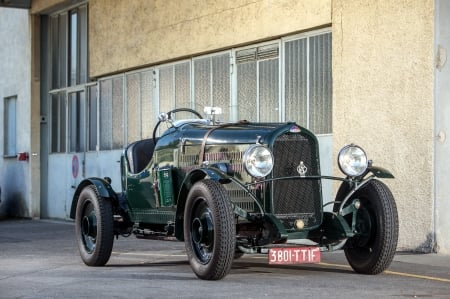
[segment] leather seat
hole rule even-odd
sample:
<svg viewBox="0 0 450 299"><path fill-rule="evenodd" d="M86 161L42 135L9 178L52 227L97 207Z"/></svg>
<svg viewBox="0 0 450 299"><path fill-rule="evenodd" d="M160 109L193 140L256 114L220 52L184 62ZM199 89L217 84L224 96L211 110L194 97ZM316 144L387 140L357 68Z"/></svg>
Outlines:
<svg viewBox="0 0 450 299"><path fill-rule="evenodd" d="M140 140L132 143L127 147L126 152L126 157L128 164L128 168L131 173L139 173L147 166L151 159L154 151L155 145L153 139L143 139L145 140Z"/></svg>

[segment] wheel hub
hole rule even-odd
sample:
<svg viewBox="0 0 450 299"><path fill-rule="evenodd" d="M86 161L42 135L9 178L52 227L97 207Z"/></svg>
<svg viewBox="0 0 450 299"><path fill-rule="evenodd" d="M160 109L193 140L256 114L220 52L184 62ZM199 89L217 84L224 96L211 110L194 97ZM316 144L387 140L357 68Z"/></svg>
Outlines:
<svg viewBox="0 0 450 299"><path fill-rule="evenodd" d="M85 235L89 235L90 228L89 219L86 215L85 217L83 217L81 226L82 232Z"/></svg>
<svg viewBox="0 0 450 299"><path fill-rule="evenodd" d="M203 227L200 219L199 218L195 218L193 221L192 226L192 236L193 240L196 244L200 244L202 242L203 238Z"/></svg>
<svg viewBox="0 0 450 299"><path fill-rule="evenodd" d="M198 245L206 246L210 245L213 239L214 230L212 224L211 220L208 216L204 214L200 217L196 217L198 218L193 219L192 226L192 238L194 243Z"/></svg>
<svg viewBox="0 0 450 299"><path fill-rule="evenodd" d="M365 208L363 208L358 210L358 216L356 226L356 228L359 233L359 237L357 238L359 247L360 246L361 247L367 246L369 242L372 234L372 226L373 226L369 211Z"/></svg>
<svg viewBox="0 0 450 299"><path fill-rule="evenodd" d="M90 214L86 215L82 218L81 225L81 230L83 235L91 237L96 237L96 219L94 214L93 216L91 212Z"/></svg>

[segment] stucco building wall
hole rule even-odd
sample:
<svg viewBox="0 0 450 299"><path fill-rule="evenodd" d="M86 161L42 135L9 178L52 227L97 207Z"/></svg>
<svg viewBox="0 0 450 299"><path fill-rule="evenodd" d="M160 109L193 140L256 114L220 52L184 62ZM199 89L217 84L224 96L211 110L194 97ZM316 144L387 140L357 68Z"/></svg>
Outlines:
<svg viewBox="0 0 450 299"><path fill-rule="evenodd" d="M197 1L159 0L152 1L142 0L133 2L112 0L91 0L89 3L90 19L89 33L90 37L90 73L93 77L166 61L199 54L281 36L331 23L331 0L310 1L306 0L284 0L280 1L254 0L226 1L219 0Z"/></svg>
<svg viewBox="0 0 450 299"><path fill-rule="evenodd" d="M433 101L433 73L434 2L430 0L422 1L391 1L333 0L333 132L335 153L343 143L355 142L363 147L376 164L391 170L396 178L385 182L391 187L397 202L400 224L399 249L418 249L432 246L433 238Z"/></svg>
<svg viewBox="0 0 450 299"><path fill-rule="evenodd" d="M2 191L2 202L0 206L0 218L6 215L32 217L31 207L32 203L30 177L30 163L19 161L14 157L4 157L4 142L4 98L16 96L16 152L30 152L30 105L31 101L30 80L31 65L30 54L30 30L29 11L22 9L0 8L0 39L2 43L0 49L0 135L0 184Z"/></svg>

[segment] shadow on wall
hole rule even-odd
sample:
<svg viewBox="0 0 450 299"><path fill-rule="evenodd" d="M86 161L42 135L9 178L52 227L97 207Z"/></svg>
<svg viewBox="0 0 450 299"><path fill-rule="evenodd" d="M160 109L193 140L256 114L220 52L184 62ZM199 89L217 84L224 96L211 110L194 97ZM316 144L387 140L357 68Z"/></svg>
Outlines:
<svg viewBox="0 0 450 299"><path fill-rule="evenodd" d="M10 218L14 218L21 217L19 218L27 217L27 209L25 201L21 193L16 192L3 197L2 201L0 204L0 219Z"/></svg>
<svg viewBox="0 0 450 299"><path fill-rule="evenodd" d="M30 218L25 197L26 191L23 185L23 180L19 180L18 178L24 178L24 172L23 165L17 163L11 162L13 163L5 163L4 168L5 172L4 172L2 180L2 184L0 210L0 219L12 217L17 218Z"/></svg>
<svg viewBox="0 0 450 299"><path fill-rule="evenodd" d="M439 248L435 241L434 234L430 232L430 233L427 234L426 239L426 240L414 249L413 248L412 252L421 253L437 253Z"/></svg>

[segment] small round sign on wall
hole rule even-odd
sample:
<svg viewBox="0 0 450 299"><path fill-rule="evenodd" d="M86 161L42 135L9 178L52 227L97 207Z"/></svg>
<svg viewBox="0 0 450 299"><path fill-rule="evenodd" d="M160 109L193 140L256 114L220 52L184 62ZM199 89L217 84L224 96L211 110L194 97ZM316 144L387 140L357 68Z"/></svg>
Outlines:
<svg viewBox="0 0 450 299"><path fill-rule="evenodd" d="M79 161L77 155L74 155L72 161L72 174L75 179L78 175L79 171Z"/></svg>

